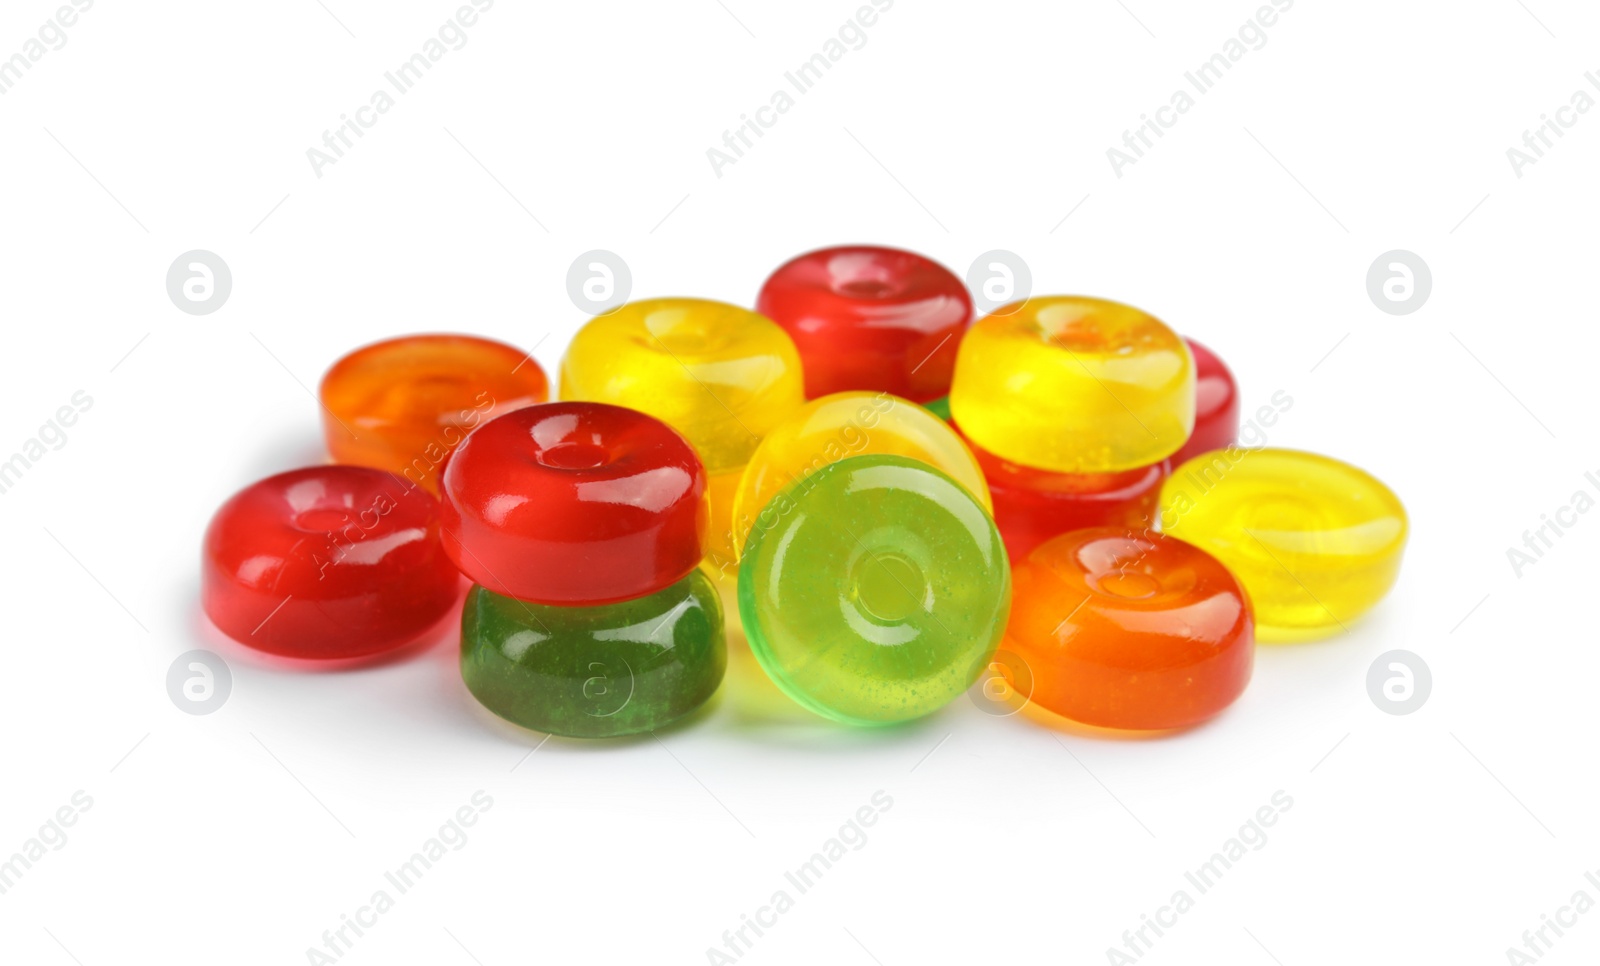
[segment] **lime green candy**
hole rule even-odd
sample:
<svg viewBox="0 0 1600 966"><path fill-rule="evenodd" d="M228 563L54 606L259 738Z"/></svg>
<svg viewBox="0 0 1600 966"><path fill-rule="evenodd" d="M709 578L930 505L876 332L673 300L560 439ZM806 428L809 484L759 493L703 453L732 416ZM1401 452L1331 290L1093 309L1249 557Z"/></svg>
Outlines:
<svg viewBox="0 0 1600 966"><path fill-rule="evenodd" d="M1010 571L1006 552L991 518L963 487L925 463L898 456L864 454L827 465L776 496L756 518L739 570L739 605L750 647L766 672L783 691L809 710L855 726L901 722L930 714L967 690L992 655L1005 628L1010 605Z"/></svg>
<svg viewBox="0 0 1600 966"><path fill-rule="evenodd" d="M694 711L715 692L724 674L727 659L720 597L701 570L654 594L611 604L586 607L551 606L521 601L473 586L463 609L461 668L464 682L476 699L496 715L528 728L573 737L606 737L649 732Z"/></svg>

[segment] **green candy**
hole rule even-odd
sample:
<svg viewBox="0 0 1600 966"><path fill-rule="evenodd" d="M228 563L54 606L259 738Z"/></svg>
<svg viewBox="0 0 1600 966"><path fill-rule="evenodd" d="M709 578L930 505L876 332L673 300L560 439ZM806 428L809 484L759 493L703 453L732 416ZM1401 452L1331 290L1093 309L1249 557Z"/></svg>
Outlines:
<svg viewBox="0 0 1600 966"><path fill-rule="evenodd" d="M547 606L506 597L475 585L468 594L462 615L462 677L468 689L480 703L500 717L532 729L573 737L609 737L653 731L695 710L715 692L725 673L726 657L721 603L710 581L698 570L658 593L617 603L590 607Z"/></svg>
<svg viewBox="0 0 1600 966"><path fill-rule="evenodd" d="M945 421L950 422L952 418L948 395L930 401L923 404L924 407Z"/></svg>
<svg viewBox="0 0 1600 966"><path fill-rule="evenodd" d="M742 557L738 586L740 611L752 651L768 675L789 696L814 712L853 725L886 724L914 719L933 712L967 690L990 659L1003 633L1010 608L1010 570L1006 552L991 518L963 487L925 463L899 456L865 455L847 458L817 470L774 498L757 518Z"/></svg>

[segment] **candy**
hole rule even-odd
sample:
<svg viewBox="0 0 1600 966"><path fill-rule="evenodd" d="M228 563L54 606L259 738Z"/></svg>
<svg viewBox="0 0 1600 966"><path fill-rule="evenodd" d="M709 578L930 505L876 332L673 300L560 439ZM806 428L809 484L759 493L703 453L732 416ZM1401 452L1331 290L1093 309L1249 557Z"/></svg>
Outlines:
<svg viewBox="0 0 1600 966"><path fill-rule="evenodd" d="M574 737L606 737L649 732L675 721L702 705L716 690L727 666L721 605L707 577L697 570L678 582L647 596L596 607L556 607L523 602L475 586L468 594L462 617L461 675L468 689L479 702L498 716L532 729Z"/></svg>
<svg viewBox="0 0 1600 966"><path fill-rule="evenodd" d="M967 436L991 454L1021 465L1065 473L1105 473L1126 471L1159 462L1180 448L1193 428L1195 399L1193 361L1183 340L1158 320L1124 304L1084 297L1046 297L1010 305L976 322L961 341L950 398L952 414Z"/></svg>
<svg viewBox="0 0 1600 966"><path fill-rule="evenodd" d="M784 328L793 338L803 359L806 396L814 398L848 390L882 391L921 403L947 395L960 336L972 317L972 301L961 280L937 262L911 252L876 246L845 246L818 250L795 258L777 269L761 287L756 309Z"/></svg>
<svg viewBox="0 0 1600 966"><path fill-rule="evenodd" d="M1201 455L1176 468L1161 492L1162 531L1206 550L1225 563L1246 588L1254 605L1259 637L1265 641L1300 640L1323 636L1341 629L1375 605L1395 582L1408 532L1407 512L1391 490L1369 474L1335 459L1292 450L1231 448Z"/></svg>
<svg viewBox="0 0 1600 966"><path fill-rule="evenodd" d="M982 470L993 500L994 518L1013 566L1026 557L1035 547L1054 536L1075 530L1097 527L1152 528L1158 516L1160 488L1170 469L1167 461L1119 473L1097 474L1062 474L1025 467L996 457L967 440L968 446Z"/></svg>
<svg viewBox="0 0 1600 966"><path fill-rule="evenodd" d="M1060 535L1037 547L1015 568L1012 611L1002 647L1020 660L1032 685L1030 700L1064 717L1099 727L1136 730L1160 730L1187 727L1214 717L1241 694L1251 676L1254 642L1251 609L1238 581L1220 562L1196 547L1159 533L1118 528L1096 528Z"/></svg>
<svg viewBox="0 0 1600 966"><path fill-rule="evenodd" d="M499 342L467 335L427 334L382 341L351 352L329 367L320 388L326 444L334 461L370 466L402 474L409 481L436 493L443 463L471 430L492 417L548 399L548 382L539 364L519 350Z"/></svg>
<svg viewBox="0 0 1600 966"><path fill-rule="evenodd" d="M1003 633L1010 597L1010 568L997 531L981 504L960 484L924 463L897 455L853 456L825 466L769 504L766 523L752 530L739 570L739 603L751 649L773 682L801 705L840 722L862 725L905 721L929 714L962 693L973 682Z"/></svg>
<svg viewBox="0 0 1600 966"><path fill-rule="evenodd" d="M316 659L358 658L405 646L440 619L459 597L460 577L440 546L438 501L389 472L364 467L333 465L294 470L264 479L238 492L216 511L203 539L201 593L204 612L223 633L252 648L281 656Z"/></svg>
<svg viewBox="0 0 1600 966"><path fill-rule="evenodd" d="M683 579L700 561L707 518L705 471L693 447L666 424L635 410L605 404L561 402L528 407L490 420L469 436L449 462L443 480L443 548L470 579L496 593L539 603L570 606L602 604L653 593Z"/></svg>
<svg viewBox="0 0 1600 966"><path fill-rule="evenodd" d="M591 320L574 336L561 365L560 398L613 403L649 413L681 432L699 452L707 470L713 495L709 551L713 572L731 574L736 555L732 542L732 507L721 499L736 489L741 471L763 436L804 402L799 354L788 334L764 316L726 303L698 299L668 298L633 302Z"/></svg>
<svg viewBox="0 0 1600 966"><path fill-rule="evenodd" d="M962 485L987 511L991 506L990 494L979 465L958 435L948 425L917 404L885 393L841 392L809 402L772 430L754 453L743 474L732 508L737 544L740 548L776 493L803 480L821 468L846 457L868 454L893 454L920 460L942 471Z"/></svg>
<svg viewBox="0 0 1600 966"><path fill-rule="evenodd" d="M1206 347L1191 339L1185 339L1195 363L1195 390L1196 398L1194 427L1188 440L1171 458L1171 465L1177 465L1201 453L1234 445L1238 438L1240 425L1240 402L1236 383L1231 372L1217 356Z"/></svg>

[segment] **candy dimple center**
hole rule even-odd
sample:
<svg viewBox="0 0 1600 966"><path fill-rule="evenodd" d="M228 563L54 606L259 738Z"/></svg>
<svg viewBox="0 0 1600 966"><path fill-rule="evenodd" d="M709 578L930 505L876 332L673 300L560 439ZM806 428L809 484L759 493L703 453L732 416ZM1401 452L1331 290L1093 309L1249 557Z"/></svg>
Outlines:
<svg viewBox="0 0 1600 966"><path fill-rule="evenodd" d="M841 294L852 297L865 299L880 298L890 295L895 291L894 286L882 280L867 278L845 281L837 287Z"/></svg>
<svg viewBox="0 0 1600 966"><path fill-rule="evenodd" d="M701 314L682 309L659 309L644 318L644 325L651 338L670 354L707 354L723 349L730 341L726 328L717 324L719 320L706 318Z"/></svg>
<svg viewBox="0 0 1600 966"><path fill-rule="evenodd" d="M923 607L929 588L922 570L906 556L892 551L863 555L854 566L851 581L858 601L865 612L876 620L887 623L902 621Z"/></svg>
<svg viewBox="0 0 1600 966"><path fill-rule="evenodd" d="M540 462L544 465L555 469L576 470L592 469L604 465L607 461L607 452L604 447L590 443L568 442L549 447L541 451L538 456Z"/></svg>
<svg viewBox="0 0 1600 966"><path fill-rule="evenodd" d="M1102 594L1127 599L1143 599L1151 597L1160 591L1160 583L1149 574L1137 571L1114 571L1095 578L1095 583Z"/></svg>
<svg viewBox="0 0 1600 966"><path fill-rule="evenodd" d="M331 532L341 529L353 519L348 509L321 506L304 511L294 517L294 524L298 529L314 532Z"/></svg>

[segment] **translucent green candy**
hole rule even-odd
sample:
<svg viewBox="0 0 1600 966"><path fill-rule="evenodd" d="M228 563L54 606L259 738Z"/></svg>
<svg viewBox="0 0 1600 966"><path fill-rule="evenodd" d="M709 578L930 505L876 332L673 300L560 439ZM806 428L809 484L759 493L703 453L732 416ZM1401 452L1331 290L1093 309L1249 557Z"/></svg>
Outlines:
<svg viewBox="0 0 1600 966"><path fill-rule="evenodd" d="M818 470L775 497L757 517L742 559L739 578L739 609L752 650L766 672L792 699L820 714L855 726L908 721L935 711L966 690L993 653L1004 630L1010 605L1010 571L1005 549L990 517L960 484L924 463L898 456L866 455L841 460Z"/></svg>
<svg viewBox="0 0 1600 966"><path fill-rule="evenodd" d="M474 586L467 596L462 618L462 678L478 702L501 717L528 728L573 737L606 737L649 732L692 712L715 692L727 667L721 603L710 581L698 570L658 593L613 604L588 607L548 606L520 601Z"/></svg>

